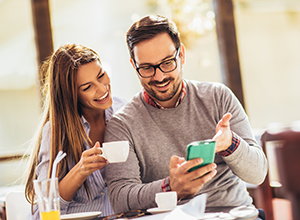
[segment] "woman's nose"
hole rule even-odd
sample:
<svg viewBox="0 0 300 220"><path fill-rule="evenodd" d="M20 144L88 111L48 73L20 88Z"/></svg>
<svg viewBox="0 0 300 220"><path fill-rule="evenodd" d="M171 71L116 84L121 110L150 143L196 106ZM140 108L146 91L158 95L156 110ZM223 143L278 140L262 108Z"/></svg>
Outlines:
<svg viewBox="0 0 300 220"><path fill-rule="evenodd" d="M107 85L102 82L98 82L97 85L97 92L106 92L107 88Z"/></svg>

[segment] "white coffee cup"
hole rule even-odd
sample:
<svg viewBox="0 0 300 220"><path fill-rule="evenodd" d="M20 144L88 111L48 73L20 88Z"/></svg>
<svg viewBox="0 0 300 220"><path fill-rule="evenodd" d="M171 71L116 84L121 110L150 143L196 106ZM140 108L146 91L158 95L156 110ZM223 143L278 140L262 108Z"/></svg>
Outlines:
<svg viewBox="0 0 300 220"><path fill-rule="evenodd" d="M157 204L159 209L164 210L171 210L175 208L177 204L177 192L175 191L171 191L169 192L164 192L156 193L155 197L155 201Z"/></svg>
<svg viewBox="0 0 300 220"><path fill-rule="evenodd" d="M100 148L102 151L101 157L102 156L107 159L109 163L113 163L124 162L126 161L129 153L129 142L127 141L117 141L113 142L107 142L102 144L102 148Z"/></svg>

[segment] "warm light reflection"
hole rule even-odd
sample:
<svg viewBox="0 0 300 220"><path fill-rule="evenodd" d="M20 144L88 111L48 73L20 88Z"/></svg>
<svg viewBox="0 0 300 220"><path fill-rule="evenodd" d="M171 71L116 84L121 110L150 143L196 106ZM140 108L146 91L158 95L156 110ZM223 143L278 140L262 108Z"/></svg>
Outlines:
<svg viewBox="0 0 300 220"><path fill-rule="evenodd" d="M215 15L212 9L212 5L211 0L152 0L148 0L148 4L152 6L152 8L156 8L156 13L164 15L172 19L177 25L179 31L181 35L181 39L187 48L190 48L196 44L205 37L211 37L215 38L215 30L214 32L215 24ZM153 7L154 4L157 7Z"/></svg>
<svg viewBox="0 0 300 220"><path fill-rule="evenodd" d="M270 184L271 187L282 187L282 184L280 182L276 181L271 181Z"/></svg>

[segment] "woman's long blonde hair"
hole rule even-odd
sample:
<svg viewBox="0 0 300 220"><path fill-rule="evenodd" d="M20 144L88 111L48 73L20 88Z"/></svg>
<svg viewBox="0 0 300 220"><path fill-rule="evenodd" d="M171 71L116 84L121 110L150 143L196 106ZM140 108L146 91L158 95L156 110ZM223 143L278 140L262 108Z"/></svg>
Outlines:
<svg viewBox="0 0 300 220"><path fill-rule="evenodd" d="M42 118L31 143L32 151L30 158L30 162L29 173L26 181L25 190L26 199L32 204L34 203L34 197L33 180L37 179L36 168L38 164L38 158L42 136L43 127L49 120L51 124L51 143L50 162L48 176L49 177L52 170L52 165L57 153L61 150L67 153L67 157L60 162L57 168L58 179L62 179L69 169L67 162L68 158L74 157L76 163L79 161L83 150L84 142L92 146L92 143L85 131L81 119L81 109L77 99L77 95L76 78L78 69L81 65L95 61L100 61L98 54L93 50L84 46L76 44L66 44L59 47L42 65L41 72L45 77L45 82L43 92L43 109ZM88 192L86 183L83 184Z"/></svg>

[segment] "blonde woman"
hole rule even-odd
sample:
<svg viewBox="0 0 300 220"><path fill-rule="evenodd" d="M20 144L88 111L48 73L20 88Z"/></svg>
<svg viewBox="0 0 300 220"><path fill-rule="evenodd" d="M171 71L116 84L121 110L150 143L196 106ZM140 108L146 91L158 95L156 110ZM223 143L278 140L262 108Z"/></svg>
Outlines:
<svg viewBox="0 0 300 220"><path fill-rule="evenodd" d="M102 68L99 56L94 50L78 44L65 44L57 49L52 55L44 64L42 70L46 78L44 90L45 96L42 120L40 125L37 130L37 134L33 141L33 151L31 155L31 162L25 190L26 197L31 204L34 204L30 213L26 219L39 219L38 205L34 203L34 197L33 180L38 179L44 179L50 176L52 165L56 155L61 150L68 154L59 164L57 171L57 175L59 179L60 204L61 214L76 213L90 211L101 211L103 217L113 213L108 197L106 185L104 178L106 161L103 157L99 156L102 152L99 148L103 142L105 126L112 114L124 104L123 100L116 98L112 98L110 82L110 79L106 71Z"/></svg>

